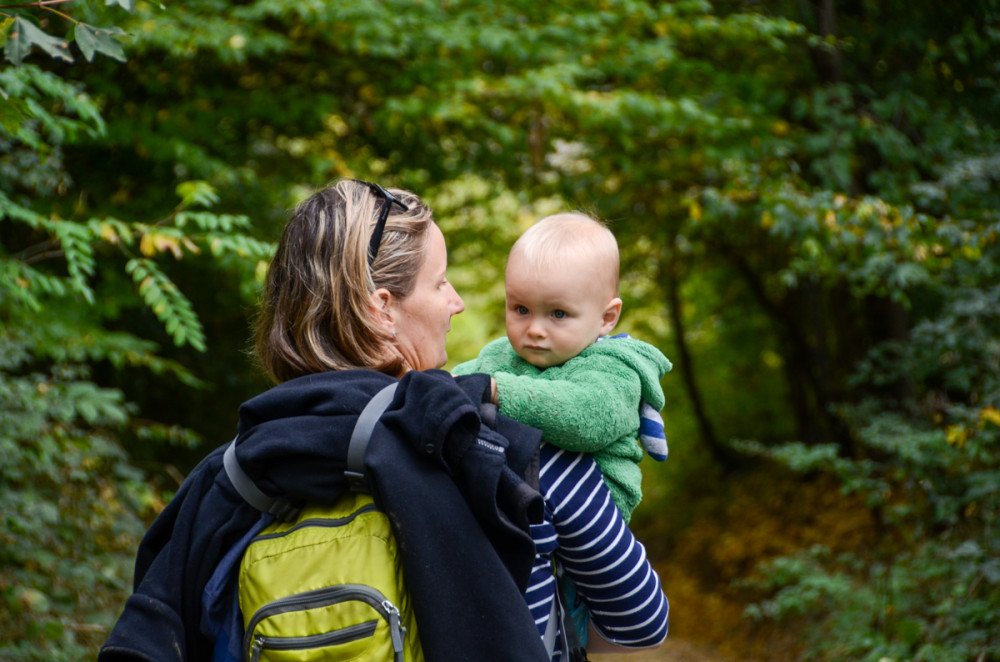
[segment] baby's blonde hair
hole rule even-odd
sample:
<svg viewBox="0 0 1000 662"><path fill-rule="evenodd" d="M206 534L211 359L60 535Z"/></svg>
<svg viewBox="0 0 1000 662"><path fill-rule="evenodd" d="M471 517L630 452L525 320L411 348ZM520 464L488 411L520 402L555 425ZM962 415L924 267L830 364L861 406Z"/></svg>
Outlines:
<svg viewBox="0 0 1000 662"><path fill-rule="evenodd" d="M583 258L592 264L596 280L607 285L612 296L618 296L620 261L618 245L614 236L604 223L582 212L570 212L551 215L540 220L521 235L512 247L508 259L508 265L515 256L523 260L527 267L534 269L556 267L560 259L570 254Z"/></svg>

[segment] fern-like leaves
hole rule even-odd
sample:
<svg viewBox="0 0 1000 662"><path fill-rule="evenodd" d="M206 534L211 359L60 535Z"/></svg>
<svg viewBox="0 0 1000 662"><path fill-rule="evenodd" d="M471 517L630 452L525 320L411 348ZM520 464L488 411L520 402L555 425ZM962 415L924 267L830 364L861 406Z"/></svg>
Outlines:
<svg viewBox="0 0 1000 662"><path fill-rule="evenodd" d="M155 262L146 258L132 258L126 265L126 271L138 286L138 290L146 304L163 324L177 346L188 344L200 351L205 351L205 336L200 322L190 302L171 280L162 272Z"/></svg>

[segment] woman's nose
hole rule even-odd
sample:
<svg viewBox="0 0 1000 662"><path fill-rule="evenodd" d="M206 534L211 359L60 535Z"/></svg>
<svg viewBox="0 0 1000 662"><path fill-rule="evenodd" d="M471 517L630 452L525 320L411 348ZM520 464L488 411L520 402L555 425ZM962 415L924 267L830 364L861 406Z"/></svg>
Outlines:
<svg viewBox="0 0 1000 662"><path fill-rule="evenodd" d="M461 297L450 283L449 284L452 291L453 297L451 309L452 310L451 315L455 315L460 313L464 311L465 307L463 299Z"/></svg>

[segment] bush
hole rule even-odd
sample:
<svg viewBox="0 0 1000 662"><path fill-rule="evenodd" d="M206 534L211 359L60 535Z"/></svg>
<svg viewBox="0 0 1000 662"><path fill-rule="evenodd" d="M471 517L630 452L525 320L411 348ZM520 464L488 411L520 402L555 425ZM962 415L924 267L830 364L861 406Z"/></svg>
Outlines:
<svg viewBox="0 0 1000 662"><path fill-rule="evenodd" d="M808 649L814 659L962 661L1000 660L1000 531L997 526L1000 506L1000 288L947 290L942 313L915 326L908 343L881 347L871 354L856 376L859 384L905 380L910 385L911 397L901 400L870 398L858 404L840 406L839 415L850 424L860 452L853 458L839 457L834 446L808 447L797 443L769 449L751 443L744 446L802 472L821 471L836 473L846 493L862 494L880 526L877 541L870 547L834 557L819 548L766 563L753 583L771 594L746 610L750 617L782 619L808 616L814 623Z"/></svg>
<svg viewBox="0 0 1000 662"><path fill-rule="evenodd" d="M0 592L7 616L0 622L0 658L8 660L92 660L125 597L130 591L134 550L146 526L142 516L159 507L160 500L145 483L143 474L128 464L113 435L129 420L129 409L119 391L100 388L88 381L86 367L61 364L46 372L30 371L28 345L7 332L0 336L0 510L5 514L0 533Z"/></svg>

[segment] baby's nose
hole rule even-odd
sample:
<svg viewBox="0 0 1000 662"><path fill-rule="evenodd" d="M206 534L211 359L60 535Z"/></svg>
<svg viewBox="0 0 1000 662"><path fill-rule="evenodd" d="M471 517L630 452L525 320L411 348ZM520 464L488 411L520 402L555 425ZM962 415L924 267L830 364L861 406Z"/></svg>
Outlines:
<svg viewBox="0 0 1000 662"><path fill-rule="evenodd" d="M545 326L541 321L535 319L529 324L528 331L529 334L534 337L544 337L546 333Z"/></svg>

